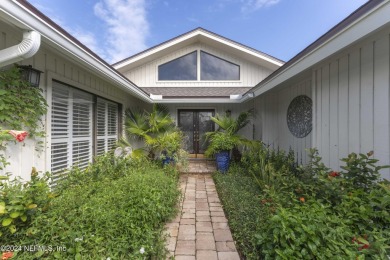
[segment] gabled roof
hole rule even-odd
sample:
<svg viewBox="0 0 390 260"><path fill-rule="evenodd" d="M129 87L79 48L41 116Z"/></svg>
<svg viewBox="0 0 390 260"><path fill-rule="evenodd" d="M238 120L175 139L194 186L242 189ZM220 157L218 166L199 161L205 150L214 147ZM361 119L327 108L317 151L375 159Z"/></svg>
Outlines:
<svg viewBox="0 0 390 260"><path fill-rule="evenodd" d="M125 90L148 102L155 102L148 95L151 90L146 91L137 86L118 72L124 67L130 69L144 63L182 47L198 42L204 43L215 47L271 69L277 70L240 98L233 101L237 103L243 102L249 98L260 95L265 92L308 70L320 62L328 58L335 53L344 49L382 27L390 25L390 0L371 0L358 9L286 63L274 57L204 29L198 28L155 46L114 64L111 66L47 17L40 12L25 0L9 0L0 2L0 17L13 24L23 30L35 30L41 33L42 41L80 64L89 70L99 75ZM229 99L217 98L214 102L229 102ZM167 100L164 102L172 102L175 100Z"/></svg>
<svg viewBox="0 0 390 260"><path fill-rule="evenodd" d="M9 23L23 30L35 30L41 34L41 38L43 43L61 53L81 66L110 82L114 85L135 96L147 102L153 102L148 95L131 81L122 75L109 64L58 25L25 0L8 0L4 1L0 1L0 18Z"/></svg>
<svg viewBox="0 0 390 260"><path fill-rule="evenodd" d="M258 96L282 84L288 80L304 72L338 52L350 46L356 42L366 37L370 34L383 27L390 24L390 0L369 0L343 20L336 25L323 35L291 59L246 93L244 97L248 95L253 96Z"/></svg>
<svg viewBox="0 0 390 260"><path fill-rule="evenodd" d="M128 70L156 59L176 50L197 42L204 43L212 47L214 47L250 61L263 66L272 70L279 68L284 62L272 56L232 40L200 27L178 36L125 59L114 64L112 66L120 71L124 66Z"/></svg>

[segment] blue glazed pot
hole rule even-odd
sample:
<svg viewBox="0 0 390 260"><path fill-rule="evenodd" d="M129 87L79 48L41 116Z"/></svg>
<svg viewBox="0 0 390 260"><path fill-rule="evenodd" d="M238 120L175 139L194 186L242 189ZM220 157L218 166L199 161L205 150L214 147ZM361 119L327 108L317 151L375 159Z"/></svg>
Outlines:
<svg viewBox="0 0 390 260"><path fill-rule="evenodd" d="M163 164L164 165L168 165L172 162L174 162L174 158L170 157L166 157L162 160Z"/></svg>
<svg viewBox="0 0 390 260"><path fill-rule="evenodd" d="M225 173L227 172L229 168L230 158L230 152L228 151L222 151L218 153L216 153L216 156L217 170L223 172L221 173Z"/></svg>

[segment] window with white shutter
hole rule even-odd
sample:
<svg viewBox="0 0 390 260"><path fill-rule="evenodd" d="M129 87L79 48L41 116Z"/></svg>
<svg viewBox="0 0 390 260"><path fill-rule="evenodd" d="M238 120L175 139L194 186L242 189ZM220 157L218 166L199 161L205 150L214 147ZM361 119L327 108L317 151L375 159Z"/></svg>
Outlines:
<svg viewBox="0 0 390 260"><path fill-rule="evenodd" d="M74 165L84 168L92 161L93 149L92 151L93 137L92 114L93 104L93 95L73 88L54 81L52 95L52 116L51 120L52 124L51 136L51 169L54 181L61 177L61 173L66 169Z"/></svg>
<svg viewBox="0 0 390 260"><path fill-rule="evenodd" d="M114 103L98 97L97 102L97 114L96 112L97 118L97 154L99 155L110 150L115 147L115 145L118 139L118 111L119 107L117 103Z"/></svg>
<svg viewBox="0 0 390 260"><path fill-rule="evenodd" d="M51 136L51 170L54 182L60 178L65 172L65 170L75 165L81 168L85 168L91 162L94 155L100 155L114 148L118 139L119 109L119 104L97 97L92 94L85 92L55 81L53 81L52 99ZM96 99L96 109L95 113L93 111L94 107L92 102ZM96 141L94 138L94 129L96 129ZM96 116L95 125L93 119L94 113ZM96 146L96 154L94 154L93 147Z"/></svg>

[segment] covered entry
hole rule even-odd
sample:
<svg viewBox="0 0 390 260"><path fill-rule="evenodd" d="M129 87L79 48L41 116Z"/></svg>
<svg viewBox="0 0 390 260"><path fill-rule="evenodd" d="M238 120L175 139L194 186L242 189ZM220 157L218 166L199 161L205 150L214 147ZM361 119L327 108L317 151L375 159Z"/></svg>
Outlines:
<svg viewBox="0 0 390 260"><path fill-rule="evenodd" d="M205 140L205 133L212 131L214 131L215 125L211 118L215 114L214 110L192 109L179 109L178 112L178 123L179 127L183 132L186 138L185 139L186 150L191 154L196 155L193 157L198 157L199 154L203 154L207 148L207 144Z"/></svg>

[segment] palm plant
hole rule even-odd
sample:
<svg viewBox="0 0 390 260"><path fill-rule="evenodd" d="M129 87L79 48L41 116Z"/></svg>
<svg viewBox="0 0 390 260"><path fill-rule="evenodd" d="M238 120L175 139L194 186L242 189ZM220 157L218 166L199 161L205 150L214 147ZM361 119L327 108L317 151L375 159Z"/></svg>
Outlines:
<svg viewBox="0 0 390 260"><path fill-rule="evenodd" d="M146 145L146 149L148 153L149 157L154 158L155 155L159 147L159 143L158 141L164 134L171 133L177 131L175 124L169 113L168 107L160 104L154 104L151 112L146 111L126 109L126 113L125 128L127 134L130 139L142 141Z"/></svg>
<svg viewBox="0 0 390 260"><path fill-rule="evenodd" d="M211 118L212 121L217 124L218 127L216 131L206 133L206 140L210 141L210 144L205 152L205 154L209 157L222 150L233 150L234 153L239 153L238 146L242 146L247 147L256 145L257 142L249 140L246 138L238 134L238 131L246 126L250 123L253 116L253 109L243 112L241 112L237 118L234 118L229 115L224 115L222 116L217 114L216 116Z"/></svg>
<svg viewBox="0 0 390 260"><path fill-rule="evenodd" d="M229 115L227 115L221 116L217 114L216 116L211 118L213 122L215 122L218 126L217 132L222 130L226 132L230 135L234 135L235 134L241 129L245 127L246 125L250 123L253 116L253 109L243 112L241 112L237 118L238 119L235 119Z"/></svg>

